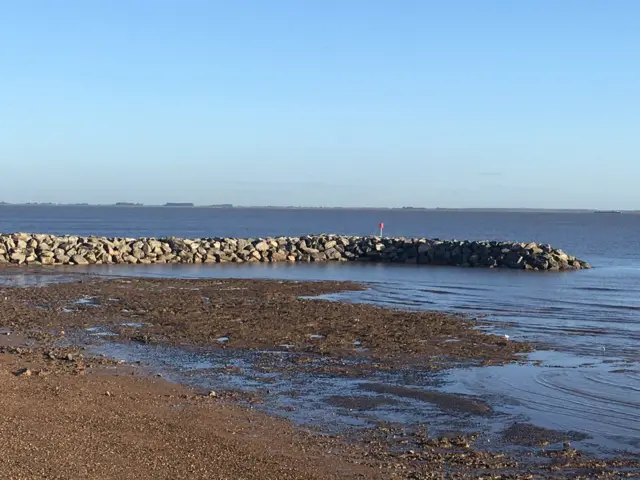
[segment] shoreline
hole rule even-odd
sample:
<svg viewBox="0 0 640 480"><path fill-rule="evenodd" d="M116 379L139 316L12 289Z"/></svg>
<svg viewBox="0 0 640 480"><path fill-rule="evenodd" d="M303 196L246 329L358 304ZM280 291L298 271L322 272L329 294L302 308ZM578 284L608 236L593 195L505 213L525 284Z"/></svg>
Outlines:
<svg viewBox="0 0 640 480"><path fill-rule="evenodd" d="M388 424L339 431L323 435L302 434L300 428L255 410L269 411L270 399L275 395L309 398L328 388L327 381L362 382L360 395L352 392L327 397L332 408L362 420L361 413L384 409L405 413L405 401L413 402L422 417L431 418L428 412L442 410L455 419L492 417L492 403L476 397L438 393L438 388L405 386L408 377L427 375L462 364L488 365L518 360L517 353L531 351L531 346L477 330L472 318L437 312L412 312L323 300L299 298L364 288L349 282L289 282L258 280L199 280L99 279L82 276L79 282L54 284L35 288L2 287L3 307L0 311L0 326L6 335L0 335L0 373L10 373L11 390L0 393L0 402L16 413L21 397L39 399L20 406L22 417L9 414L11 424L29 441L41 429L51 429L52 418L65 418L54 430L55 442L48 450L64 457L78 425L68 420L88 415L99 420L85 429L90 438L107 438L114 470L111 474L97 464L93 478L126 478L128 468L139 468L151 477L170 474L174 478L283 478L285 470L290 478L437 478L452 470L462 479L485 475L511 475L517 479L533 473L550 478L578 474L577 478L618 478L624 468L640 469L632 460L599 460L576 451L567 441L581 439L570 432L558 432L524 424L505 425L505 447L478 445L472 433L439 434L411 422L401 426ZM147 359L187 361L189 375L181 377L190 387L169 384L155 376L159 364ZM204 450L220 453L219 442L248 442L247 451L224 450L229 471ZM270 380L277 376L311 380L289 392ZM14 449L6 460L32 467L41 457L36 453L26 460ZM215 388L215 395L198 380L202 374L233 388ZM127 432L140 458L126 454L118 437ZM238 390L237 379L241 377L264 385L254 392ZM176 445L168 449L162 443L175 445L179 438L197 438L184 444L198 452L195 459ZM218 423L212 432L204 432L195 423L205 415ZM58 468L69 468L67 476L81 476L81 465L63 461ZM142 440L149 433L148 420L159 430L159 444ZM511 446L525 443L534 457L520 456ZM266 463L274 440L281 454ZM165 464L148 465L147 458L172 458ZM219 367L203 363L204 358L220 358ZM37 409L41 410L30 420L23 412ZM34 470L14 470L34 479ZM390 381L400 371L405 383ZM313 406L303 401L300 415ZM182 413L177 419L172 413L177 405ZM32 375L15 375L28 367ZM211 461L219 473L206 469ZM113 414L124 420L113 423Z"/></svg>
<svg viewBox="0 0 640 480"><path fill-rule="evenodd" d="M300 262L371 262L404 264L425 266L432 265L546 271L575 270L592 268L587 262L546 244L497 241L445 240L436 239L371 236L350 236L327 234L270 238L199 238L195 239L173 238L122 238L59 236L45 234L14 233L0 235L0 264L37 265L167 264L190 264Z"/></svg>

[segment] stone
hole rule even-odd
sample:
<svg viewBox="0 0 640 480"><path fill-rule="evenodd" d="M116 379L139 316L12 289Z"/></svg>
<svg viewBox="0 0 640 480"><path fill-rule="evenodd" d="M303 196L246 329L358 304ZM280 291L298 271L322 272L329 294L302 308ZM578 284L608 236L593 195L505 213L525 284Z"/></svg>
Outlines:
<svg viewBox="0 0 640 480"><path fill-rule="evenodd" d="M55 263L55 258L51 257L41 257L40 260L41 264L44 265L54 265Z"/></svg>
<svg viewBox="0 0 640 480"><path fill-rule="evenodd" d="M270 246L267 242L263 241L259 242L253 247L259 252L264 252L268 250L269 250Z"/></svg>
<svg viewBox="0 0 640 480"><path fill-rule="evenodd" d="M271 261L276 262L286 261L287 259L287 253L282 251L277 251L272 253L271 257Z"/></svg>
<svg viewBox="0 0 640 480"><path fill-rule="evenodd" d="M506 259L505 260L506 265L510 268L519 269L525 268L524 258L518 254L514 252L513 253L513 254L508 255Z"/></svg>
<svg viewBox="0 0 640 480"><path fill-rule="evenodd" d="M311 261L316 262L321 262L327 260L327 255L323 252L315 252L310 255L311 259Z"/></svg>
<svg viewBox="0 0 640 480"><path fill-rule="evenodd" d="M88 265L89 263L89 261L84 257L82 255L76 254L71 257L71 260L77 265Z"/></svg>
<svg viewBox="0 0 640 480"><path fill-rule="evenodd" d="M68 264L70 260L70 257L64 254L56 254L55 259L56 263L61 264Z"/></svg>
<svg viewBox="0 0 640 480"><path fill-rule="evenodd" d="M420 243L418 246L417 252L419 255L428 253L431 249L431 245L427 243Z"/></svg>
<svg viewBox="0 0 640 480"><path fill-rule="evenodd" d="M496 266L530 270L560 270L590 268L589 264L547 244L488 241L469 241L416 238L390 238L325 235L308 235L301 237L284 237L260 239L213 238L195 239L116 238L64 236L19 233L4 235L0 234L0 262L35 265L136 263L145 264L160 263L287 262L362 261L396 263L475 266L492 268Z"/></svg>
<svg viewBox="0 0 640 480"><path fill-rule="evenodd" d="M122 258L125 263L136 264L138 263L138 259L134 256L130 255L127 255L123 257Z"/></svg>
<svg viewBox="0 0 640 480"><path fill-rule="evenodd" d="M13 262L20 264L24 263L26 261L26 257L25 253L21 252L15 252L10 255L10 260Z"/></svg>

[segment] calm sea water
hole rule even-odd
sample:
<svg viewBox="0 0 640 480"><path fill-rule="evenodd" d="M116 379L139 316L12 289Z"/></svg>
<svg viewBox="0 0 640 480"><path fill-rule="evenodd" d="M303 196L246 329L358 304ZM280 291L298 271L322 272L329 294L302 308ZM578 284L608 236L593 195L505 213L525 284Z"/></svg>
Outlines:
<svg viewBox="0 0 640 480"><path fill-rule="evenodd" d="M545 362L540 366L515 366L456 371L447 378L449 390L495 398L512 417L552 428L579 430L589 434L594 445L640 451L640 215L625 214L404 211L305 210L90 207L0 207L0 232L16 231L129 236L184 236L189 237L234 236L246 237L332 233L364 235L375 233L379 222L385 222L385 235L393 236L532 241L550 243L592 263L594 270L563 273L382 265L286 265L118 266L83 269L106 275L140 275L182 277L250 277L317 280L328 279L365 281L373 285L369 291L339 296L347 300L380 304L399 308L451 310L486 316L495 332L533 341L555 352L534 354ZM31 278L12 277L11 282L34 282ZM79 272L77 267L60 272Z"/></svg>
<svg viewBox="0 0 640 480"><path fill-rule="evenodd" d="M335 233L359 235L377 234L378 224L384 222L386 236L433 237L448 239L490 239L547 242L601 265L637 266L640 259L640 215L622 214L493 213L422 211L322 210L172 208L160 207L60 207L0 206L0 232L12 232L16 231L108 236L176 236L197 237L230 236L249 237L258 236L299 235L314 233Z"/></svg>

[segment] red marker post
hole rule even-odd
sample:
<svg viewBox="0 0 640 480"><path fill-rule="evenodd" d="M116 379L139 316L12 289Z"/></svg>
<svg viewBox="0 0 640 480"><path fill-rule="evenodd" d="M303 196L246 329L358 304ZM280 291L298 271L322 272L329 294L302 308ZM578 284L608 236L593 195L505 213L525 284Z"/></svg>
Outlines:
<svg viewBox="0 0 640 480"><path fill-rule="evenodd" d="M381 222L379 225L380 233L380 237L384 236L383 235L384 223Z"/></svg>

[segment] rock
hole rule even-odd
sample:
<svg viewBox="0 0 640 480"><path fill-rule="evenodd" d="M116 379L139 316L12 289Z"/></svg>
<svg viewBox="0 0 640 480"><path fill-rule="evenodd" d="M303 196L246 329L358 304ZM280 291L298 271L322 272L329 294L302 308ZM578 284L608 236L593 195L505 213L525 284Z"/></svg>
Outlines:
<svg viewBox="0 0 640 480"><path fill-rule="evenodd" d="M22 376L29 377L32 375L32 371L30 369L26 368L22 368L13 373L17 376Z"/></svg>
<svg viewBox="0 0 640 480"><path fill-rule="evenodd" d="M55 258L56 262L56 263L63 264L68 264L70 260L70 257L69 257L63 253L64 254L56 254Z"/></svg>
<svg viewBox="0 0 640 480"><path fill-rule="evenodd" d="M87 265L90 263L89 262L86 258L79 254L75 254L77 255L73 255L71 259L77 265Z"/></svg>
<svg viewBox="0 0 640 480"><path fill-rule="evenodd" d="M21 264L25 262L27 256L22 252L15 252L10 255L10 260L15 263Z"/></svg>
<svg viewBox="0 0 640 480"><path fill-rule="evenodd" d="M138 259L135 256L131 255L125 255L127 256L123 256L122 258L125 263L133 264L137 264L138 263Z"/></svg>
<svg viewBox="0 0 640 480"><path fill-rule="evenodd" d="M327 260L327 256L325 253L321 252L315 252L310 254L311 260L311 261L316 262L321 262Z"/></svg>
<svg viewBox="0 0 640 480"><path fill-rule="evenodd" d="M335 248L331 248L327 250L326 249L325 255L328 260L339 260L342 256L339 251Z"/></svg>
<svg viewBox="0 0 640 480"><path fill-rule="evenodd" d="M285 261L287 260L287 256L286 252L281 251L277 251L272 253L271 257L271 261L274 262L278 262Z"/></svg>
<svg viewBox="0 0 640 480"><path fill-rule="evenodd" d="M253 247L259 252L264 252L268 250L269 250L270 246L267 242L263 241L259 242Z"/></svg>
<svg viewBox="0 0 640 480"><path fill-rule="evenodd" d="M143 239L38 235L19 233L0 236L0 263L56 265L77 265L122 263L137 264L168 263L283 262L365 261L414 264L459 265L482 267L499 267L533 270L560 270L590 268L589 264L549 245L534 243L444 240L419 238L413 239L323 235L309 235L301 237L284 237L261 239L212 238L202 239L190 239L170 238L166 239L144 238Z"/></svg>
<svg viewBox="0 0 640 480"><path fill-rule="evenodd" d="M54 265L55 263L55 259L52 257L41 257L40 261L42 265Z"/></svg>

